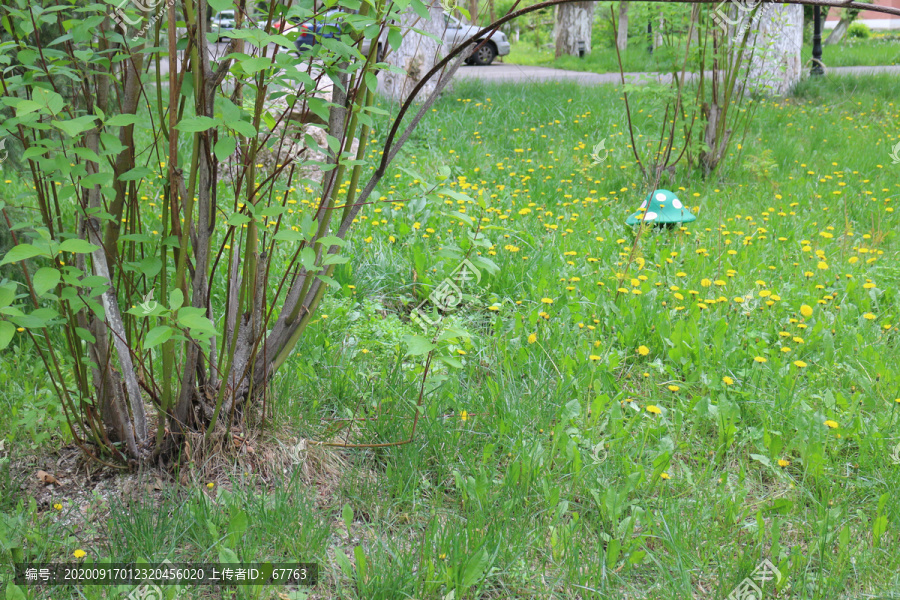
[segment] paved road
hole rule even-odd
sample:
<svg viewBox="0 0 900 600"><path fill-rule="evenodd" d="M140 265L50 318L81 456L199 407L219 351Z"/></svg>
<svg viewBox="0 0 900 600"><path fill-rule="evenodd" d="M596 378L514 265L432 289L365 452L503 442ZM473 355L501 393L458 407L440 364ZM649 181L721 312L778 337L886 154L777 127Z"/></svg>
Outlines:
<svg viewBox="0 0 900 600"><path fill-rule="evenodd" d="M490 82L527 82L572 81L586 85L609 84L617 84L621 81L619 73L610 73L600 74L532 66L527 66L499 63L495 63L486 67L474 66L462 66L457 73L458 79L475 79ZM827 74L843 75L852 74L887 73L900 74L900 66L878 66L876 67L832 67L827 70ZM650 79L664 81L668 81L671 75L654 73L625 73L626 82L632 83Z"/></svg>

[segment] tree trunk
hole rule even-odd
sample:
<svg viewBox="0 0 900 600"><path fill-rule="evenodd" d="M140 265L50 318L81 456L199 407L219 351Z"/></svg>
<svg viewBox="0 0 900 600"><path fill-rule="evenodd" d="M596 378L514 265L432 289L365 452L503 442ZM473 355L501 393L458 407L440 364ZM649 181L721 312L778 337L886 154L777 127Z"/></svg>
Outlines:
<svg viewBox="0 0 900 600"><path fill-rule="evenodd" d="M555 46L557 58L567 54L579 57L579 52L582 47L586 55L591 51L591 33L595 4L591 2L571 2L558 6L558 13L555 30Z"/></svg>
<svg viewBox="0 0 900 600"><path fill-rule="evenodd" d="M658 18L657 25L654 32L653 43L653 49L655 50L663 45L663 35L665 24L665 20L661 12Z"/></svg>
<svg viewBox="0 0 900 600"><path fill-rule="evenodd" d="M851 23L853 22L854 18L842 17L836 26L824 41L824 45L832 45L840 43L847 32ZM823 17L823 25L824 23L824 15Z"/></svg>
<svg viewBox="0 0 900 600"><path fill-rule="evenodd" d="M699 35L700 26L699 17L699 10L692 10L699 7L695 4L692 8L690 27L691 32L690 45L696 47L700 40Z"/></svg>
<svg viewBox="0 0 900 600"><path fill-rule="evenodd" d="M387 57L387 62L402 69L404 74L391 73L385 70L380 73L379 92L397 102L403 102L419 82L440 59L440 45L430 38L412 31L412 27L432 34L441 40L445 27L442 7L439 1L432 1L429 6L430 19L426 21L421 19L410 9L402 16L400 27L404 37L399 49L391 51ZM427 97L435 88L437 82L433 78L422 90L421 97Z"/></svg>
<svg viewBox="0 0 900 600"><path fill-rule="evenodd" d="M628 37L628 16L629 2L623 0L619 5L618 18L616 41L616 46L620 52L625 52L627 49Z"/></svg>
<svg viewBox="0 0 900 600"><path fill-rule="evenodd" d="M753 49L747 80L750 92L787 95L801 79L801 55L803 28L803 7L799 5L762 4L753 23L749 43Z"/></svg>

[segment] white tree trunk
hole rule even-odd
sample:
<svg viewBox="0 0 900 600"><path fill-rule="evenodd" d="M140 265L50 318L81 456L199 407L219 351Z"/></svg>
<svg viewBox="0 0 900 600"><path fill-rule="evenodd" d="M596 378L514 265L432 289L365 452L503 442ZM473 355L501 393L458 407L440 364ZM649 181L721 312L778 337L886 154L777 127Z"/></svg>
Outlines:
<svg viewBox="0 0 900 600"><path fill-rule="evenodd" d="M851 23L853 22L853 18L842 17L836 26L829 35L823 42L824 45L831 45L840 43L847 32ZM824 23L824 16L823 18L823 25Z"/></svg>
<svg viewBox="0 0 900 600"><path fill-rule="evenodd" d="M441 40L446 26L443 16L443 10L439 1L435 0L429 4L430 20L423 20L410 9L402 16L400 27L404 37L399 49L388 48L387 62L402 69L404 73L400 74L383 71L380 74L379 92L397 102L404 102L418 83L434 66L442 58L441 45L429 38L412 30L412 28L431 33ZM425 98L434 90L437 76L422 88L419 97Z"/></svg>
<svg viewBox="0 0 900 600"><path fill-rule="evenodd" d="M591 33L595 6L594 2L583 2L571 2L559 5L555 29L555 38L556 58L567 54L578 56L581 41L586 55L591 52Z"/></svg>
<svg viewBox="0 0 900 600"><path fill-rule="evenodd" d="M655 50L663 45L663 33L665 25L665 19L660 12L658 19L653 35L653 49Z"/></svg>
<svg viewBox="0 0 900 600"><path fill-rule="evenodd" d="M750 92L784 95L790 93L801 77L801 53L803 29L803 5L763 4L758 10L756 18L751 26L755 33L751 33L748 43L754 47L747 80Z"/></svg>
<svg viewBox="0 0 900 600"><path fill-rule="evenodd" d="M616 45L619 51L623 52L627 50L628 36L628 16L629 2L624 0L620 2L618 14Z"/></svg>

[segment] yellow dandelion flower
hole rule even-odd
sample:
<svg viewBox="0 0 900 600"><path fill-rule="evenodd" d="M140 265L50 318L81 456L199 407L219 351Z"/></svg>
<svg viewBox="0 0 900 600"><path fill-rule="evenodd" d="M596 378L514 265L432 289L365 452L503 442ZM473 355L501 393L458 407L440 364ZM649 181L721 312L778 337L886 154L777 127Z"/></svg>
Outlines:
<svg viewBox="0 0 900 600"><path fill-rule="evenodd" d="M76 558L82 558L86 556L86 552L81 549L77 549L73 552L73 556Z"/></svg>
<svg viewBox="0 0 900 600"><path fill-rule="evenodd" d="M760 363L766 363L767 361L768 360L764 357L760 356L756 356L754 359L755 362Z"/></svg>
<svg viewBox="0 0 900 600"><path fill-rule="evenodd" d="M725 384L729 386L734 384L734 380L730 377L725 375L722 379Z"/></svg>
<svg viewBox="0 0 900 600"><path fill-rule="evenodd" d="M527 339L529 344L533 344L537 341L537 337L536 334L533 333L529 335Z"/></svg>
<svg viewBox="0 0 900 600"><path fill-rule="evenodd" d="M642 345L638 347L637 351L639 355L643 356L647 356L649 353L649 348L643 345Z"/></svg>
<svg viewBox="0 0 900 600"><path fill-rule="evenodd" d="M553 304L554 300L549 298L545 298L547 297L541 299L541 302L548 305Z"/></svg>
<svg viewBox="0 0 900 600"><path fill-rule="evenodd" d="M465 421L464 422L468 420L468 412L465 410L464 410L460 412L460 417L461 421Z"/></svg>
<svg viewBox="0 0 900 600"><path fill-rule="evenodd" d="M803 368L807 367L807 363L801 360L796 360L792 363L799 368Z"/></svg>
<svg viewBox="0 0 900 600"><path fill-rule="evenodd" d="M652 414L661 414L661 409L658 407L654 405L648 405L646 408L647 412L651 413Z"/></svg>
<svg viewBox="0 0 900 600"><path fill-rule="evenodd" d="M215 484L214 482L210 482L208 483L207 484L207 488L211 489L214 488Z"/></svg>
<svg viewBox="0 0 900 600"><path fill-rule="evenodd" d="M832 429L835 429L839 427L838 423L832 420L826 420L823 424Z"/></svg>
<svg viewBox="0 0 900 600"><path fill-rule="evenodd" d="M671 478L670 477L668 473L664 472L660 474L661 479L667 480Z"/></svg>
<svg viewBox="0 0 900 600"><path fill-rule="evenodd" d="M777 462L780 467L785 468L783 467L787 467L790 465L790 461L783 459L779 459Z"/></svg>
<svg viewBox="0 0 900 600"><path fill-rule="evenodd" d="M680 387L676 385L670 385L666 387L672 392L676 392L680 390Z"/></svg>
<svg viewBox="0 0 900 600"><path fill-rule="evenodd" d="M877 316L872 313L866 313L862 316L866 319L869 320L874 320L876 317Z"/></svg>
<svg viewBox="0 0 900 600"><path fill-rule="evenodd" d="M809 305L803 304L800 309L800 311L801 315L805 318L807 318L811 317L813 313L813 309Z"/></svg>

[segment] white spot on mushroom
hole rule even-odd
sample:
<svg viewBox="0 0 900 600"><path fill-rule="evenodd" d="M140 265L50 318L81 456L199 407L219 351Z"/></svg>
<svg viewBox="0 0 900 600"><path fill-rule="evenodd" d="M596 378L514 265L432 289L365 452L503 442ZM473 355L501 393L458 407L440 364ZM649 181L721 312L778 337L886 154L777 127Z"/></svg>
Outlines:
<svg viewBox="0 0 900 600"><path fill-rule="evenodd" d="M679 199L675 198L672 203L674 208L678 209L682 209L683 205Z"/></svg>
<svg viewBox="0 0 900 600"><path fill-rule="evenodd" d="M648 204L648 201L646 200L644 201L643 201L640 208L646 208Z"/></svg>
<svg viewBox="0 0 900 600"><path fill-rule="evenodd" d="M656 198L657 201L663 201L666 199L666 195L665 194L660 192L661 193L657 193L655 198Z"/></svg>
<svg viewBox="0 0 900 600"><path fill-rule="evenodd" d="M645 220L649 221L657 218L657 213L652 211L648 211L645 216Z"/></svg>

